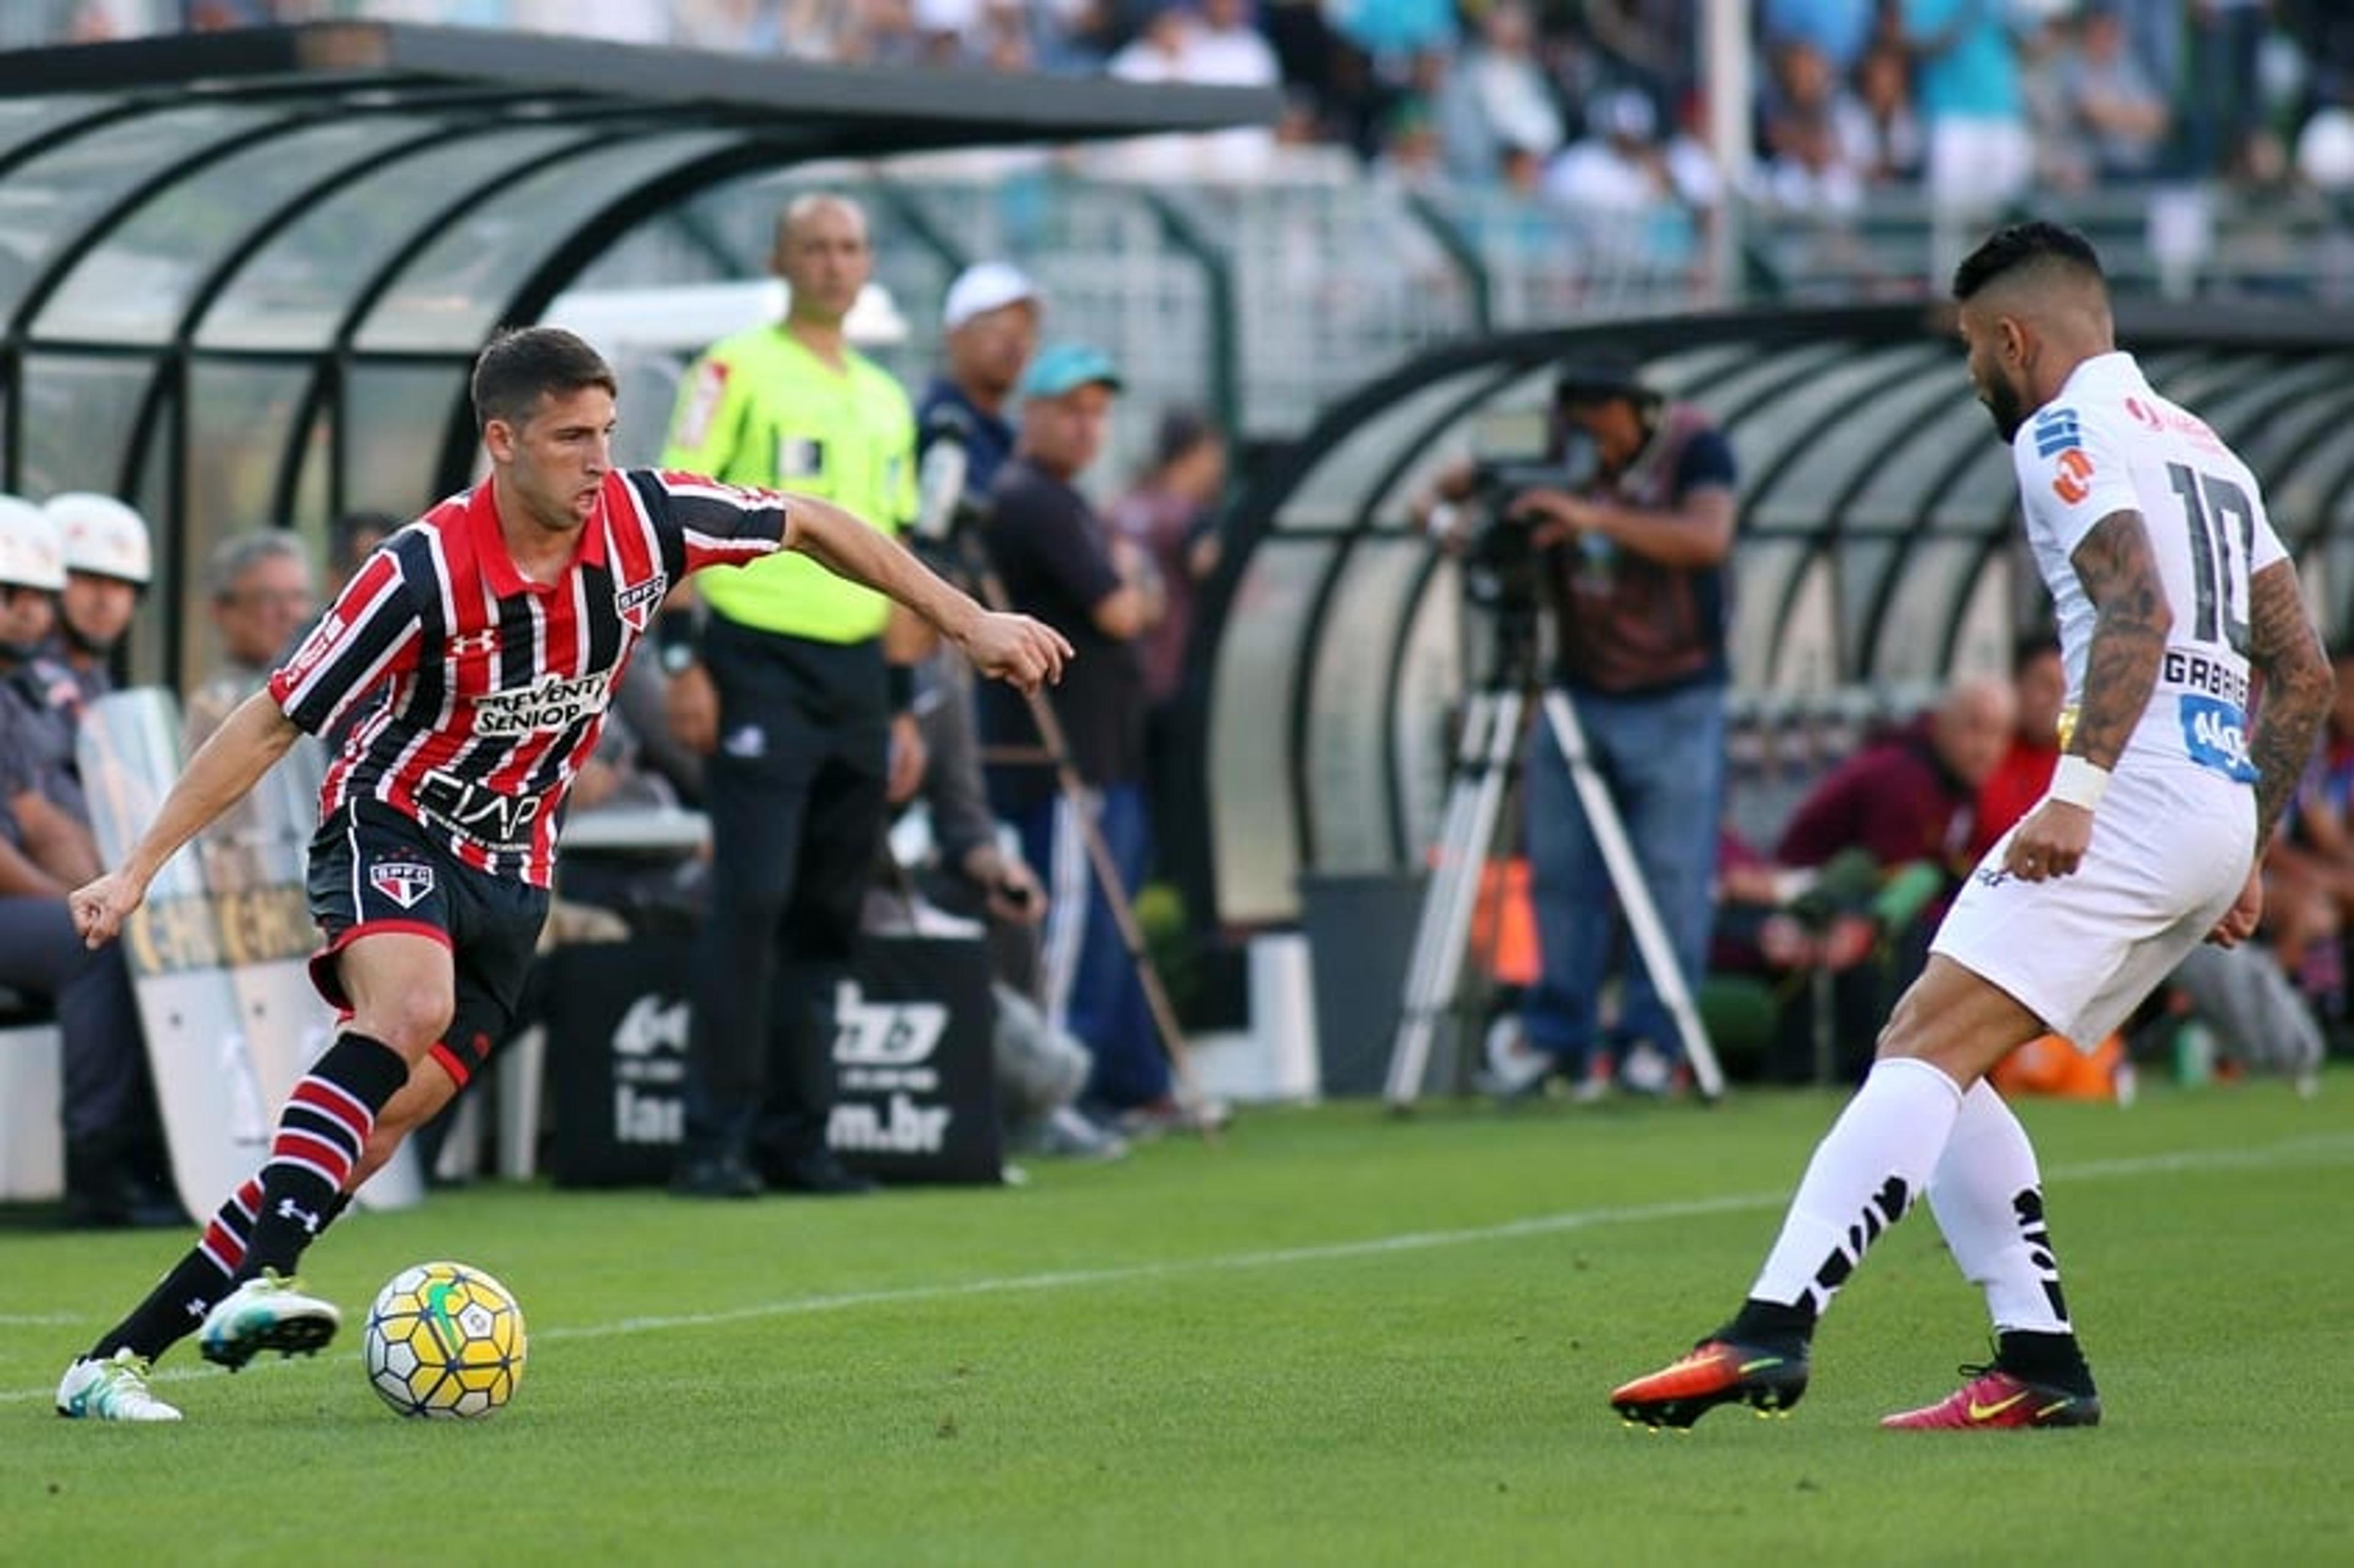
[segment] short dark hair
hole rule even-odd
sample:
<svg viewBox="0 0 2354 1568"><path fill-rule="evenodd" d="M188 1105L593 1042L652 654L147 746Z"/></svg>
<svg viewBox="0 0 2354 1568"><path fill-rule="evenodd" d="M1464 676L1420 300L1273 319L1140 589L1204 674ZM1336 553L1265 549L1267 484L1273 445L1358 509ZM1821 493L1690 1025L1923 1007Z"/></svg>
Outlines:
<svg viewBox="0 0 2354 1568"><path fill-rule="evenodd" d="M494 336L478 356L472 376L472 392L479 431L495 418L518 426L525 421L543 395L568 393L597 386L618 397L618 380L600 355L582 338L562 328L537 325L504 331Z"/></svg>
<svg viewBox="0 0 2354 1568"><path fill-rule="evenodd" d="M2089 240L2075 229L2042 220L2007 226L1988 238L1958 264L1954 276L1951 293L1956 302L1966 302L2005 275L2020 268L2052 262L2088 274L2093 280L2105 281L2098 254Z"/></svg>

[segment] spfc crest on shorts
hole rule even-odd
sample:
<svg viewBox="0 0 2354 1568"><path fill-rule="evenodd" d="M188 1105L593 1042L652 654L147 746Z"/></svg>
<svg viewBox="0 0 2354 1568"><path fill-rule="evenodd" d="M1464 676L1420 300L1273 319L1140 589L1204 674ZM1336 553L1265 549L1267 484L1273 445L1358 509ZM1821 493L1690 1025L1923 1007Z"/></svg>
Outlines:
<svg viewBox="0 0 2354 1568"><path fill-rule="evenodd" d="M412 908L434 890L434 869L427 863L409 862L379 862L369 868L370 884L379 892L404 909Z"/></svg>

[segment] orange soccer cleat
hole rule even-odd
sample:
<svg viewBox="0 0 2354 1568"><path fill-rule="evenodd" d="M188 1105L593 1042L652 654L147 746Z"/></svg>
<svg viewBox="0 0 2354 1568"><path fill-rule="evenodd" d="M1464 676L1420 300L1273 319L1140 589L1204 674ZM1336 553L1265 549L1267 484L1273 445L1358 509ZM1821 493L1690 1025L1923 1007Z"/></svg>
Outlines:
<svg viewBox="0 0 2354 1568"><path fill-rule="evenodd" d="M1687 1428L1712 1407L1735 1402L1747 1403L1762 1416L1787 1414L1803 1396L1808 1379L1808 1361L1803 1351L1788 1354L1712 1338L1702 1341L1684 1357L1662 1370L1623 1385L1610 1395L1610 1404L1626 1421L1652 1427Z"/></svg>

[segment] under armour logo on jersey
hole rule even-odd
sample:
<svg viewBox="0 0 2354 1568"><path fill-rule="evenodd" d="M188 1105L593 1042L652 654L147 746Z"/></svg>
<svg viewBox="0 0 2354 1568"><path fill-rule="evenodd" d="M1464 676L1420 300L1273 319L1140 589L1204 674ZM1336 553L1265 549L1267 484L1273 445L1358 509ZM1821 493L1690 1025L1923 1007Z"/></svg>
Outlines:
<svg viewBox="0 0 2354 1568"><path fill-rule="evenodd" d="M435 874L431 865L414 862L381 862L370 867L370 885L404 909L410 909L432 892L435 885Z"/></svg>
<svg viewBox="0 0 2354 1568"><path fill-rule="evenodd" d="M730 757L746 760L758 759L766 756L766 734L758 725L745 725L726 736L722 743L722 750Z"/></svg>
<svg viewBox="0 0 2354 1568"><path fill-rule="evenodd" d="M277 1210L279 1217L294 1220L301 1224L307 1234L315 1235L320 1228L320 1216L315 1213L303 1209L291 1198L282 1199Z"/></svg>
<svg viewBox="0 0 2354 1568"><path fill-rule="evenodd" d="M497 632L493 630L484 630L474 632L459 634L449 639L447 645L451 656L461 659L475 657L489 653L497 644Z"/></svg>

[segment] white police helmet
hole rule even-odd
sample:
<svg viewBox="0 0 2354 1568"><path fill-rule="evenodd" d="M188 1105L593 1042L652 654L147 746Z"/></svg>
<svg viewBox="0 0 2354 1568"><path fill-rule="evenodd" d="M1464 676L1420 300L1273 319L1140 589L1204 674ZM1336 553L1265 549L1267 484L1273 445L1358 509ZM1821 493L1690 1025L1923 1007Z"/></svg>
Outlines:
<svg viewBox="0 0 2354 1568"><path fill-rule="evenodd" d="M152 554L147 526L139 514L119 499L93 493L71 492L52 496L44 507L62 534L65 567L69 571L121 579L143 587L151 581Z"/></svg>
<svg viewBox="0 0 2354 1568"><path fill-rule="evenodd" d="M13 495L0 494L0 584L57 592L64 588L64 552L58 528L38 505Z"/></svg>

